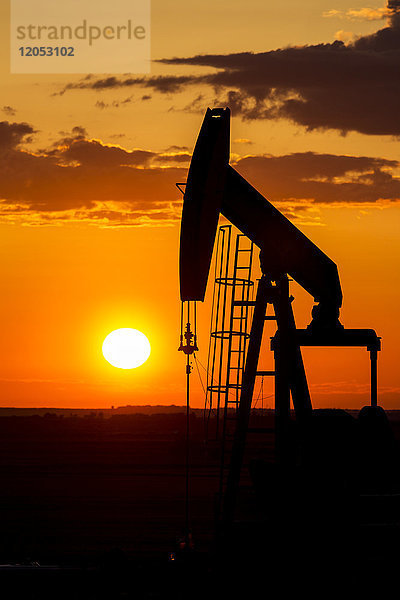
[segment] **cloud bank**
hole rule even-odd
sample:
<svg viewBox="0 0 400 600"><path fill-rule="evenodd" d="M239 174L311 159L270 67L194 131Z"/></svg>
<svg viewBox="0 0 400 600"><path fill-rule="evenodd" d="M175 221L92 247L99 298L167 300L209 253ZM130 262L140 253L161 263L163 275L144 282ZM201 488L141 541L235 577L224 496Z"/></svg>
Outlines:
<svg viewBox="0 0 400 600"><path fill-rule="evenodd" d="M137 149L130 150L90 138L84 128L76 125L70 134L65 134L52 147L36 152L30 151L27 145L36 131L31 124L2 121L0 127L0 220L4 222L20 222L35 225L75 222L87 222L101 226L166 226L179 221L182 199L174 184L186 180L190 154L185 147L172 146L165 152ZM305 206L341 204L346 205L358 205L400 200L400 179L397 174L400 164L396 161L373 157L359 157L306 152L280 156L266 155L252 155L241 157L232 163L235 168L272 201L288 205L286 214L298 219ZM298 212L292 208L297 205Z"/></svg>
<svg viewBox="0 0 400 600"><path fill-rule="evenodd" d="M59 94L75 89L107 90L138 87L164 94L174 94L194 85L196 96L200 85L211 87L219 104L230 106L234 114L250 120L271 120L284 119L311 130L333 129L345 133L353 131L369 135L400 136L400 120L397 115L400 95L400 14L397 9L387 12L390 16L388 26L370 35L361 37L350 43L337 40L331 43L285 48L260 53L246 52L223 55L199 55L188 57L165 58L158 61L166 65L196 67L196 74L180 76L169 75L153 77L101 78L88 77L76 83L69 83ZM372 15L366 8L352 16ZM208 72L199 75L198 67L206 68Z"/></svg>

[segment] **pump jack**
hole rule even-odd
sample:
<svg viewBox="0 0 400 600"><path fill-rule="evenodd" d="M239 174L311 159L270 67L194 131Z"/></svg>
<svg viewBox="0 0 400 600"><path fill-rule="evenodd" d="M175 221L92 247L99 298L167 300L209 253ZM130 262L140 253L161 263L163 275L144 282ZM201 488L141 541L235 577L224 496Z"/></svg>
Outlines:
<svg viewBox="0 0 400 600"><path fill-rule="evenodd" d="M334 262L298 229L229 164L230 108L208 108L194 149L185 190L181 229L180 252L180 289L182 301L203 301L205 293L219 216L221 214L260 249L260 263L262 276L258 283L255 301L242 303L254 308L245 364L228 476L223 502L222 519L226 527L233 521L251 408L267 305L272 303L277 323L277 331L271 342L275 364L275 421L276 461L283 466L288 460L290 408L291 396L297 423L301 428L313 411L301 350L301 346L365 346L371 355L371 407L377 407L377 353L380 349L380 339L372 329L345 329L339 320L342 294L337 267ZM306 329L297 329L289 292L288 275L315 298L311 321Z"/></svg>

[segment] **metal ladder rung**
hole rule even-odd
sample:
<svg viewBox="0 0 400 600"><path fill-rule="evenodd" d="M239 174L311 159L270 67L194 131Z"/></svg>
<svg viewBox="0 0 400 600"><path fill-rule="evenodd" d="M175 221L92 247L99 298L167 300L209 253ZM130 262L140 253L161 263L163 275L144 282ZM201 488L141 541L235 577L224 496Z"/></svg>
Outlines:
<svg viewBox="0 0 400 600"><path fill-rule="evenodd" d="M255 306L255 301L245 301L235 300L233 303L234 306Z"/></svg>
<svg viewBox="0 0 400 600"><path fill-rule="evenodd" d="M257 371L256 374L256 376L275 376L275 371Z"/></svg>

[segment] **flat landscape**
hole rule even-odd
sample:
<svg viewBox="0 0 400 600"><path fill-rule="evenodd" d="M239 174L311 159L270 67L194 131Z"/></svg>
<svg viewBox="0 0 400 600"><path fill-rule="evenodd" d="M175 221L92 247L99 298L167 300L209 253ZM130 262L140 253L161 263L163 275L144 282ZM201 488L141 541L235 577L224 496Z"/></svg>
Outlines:
<svg viewBox="0 0 400 600"><path fill-rule="evenodd" d="M12 416L0 418L0 475L1 479L0 508L2 516L0 554L2 562L30 560L53 564L97 561L103 554L117 549L131 555L165 555L174 550L177 537L184 534L185 448L185 414L143 415L119 415L108 418L93 416L58 416L53 413L45 416ZM203 427L202 419L192 416L192 470L191 486L193 527L200 546L204 546L212 534L214 494L218 471L216 462L207 457L201 434Z"/></svg>
<svg viewBox="0 0 400 600"><path fill-rule="evenodd" d="M185 414L177 409L160 415L154 409L146 414L123 414L116 412L83 411L79 413L64 411L19 415L17 410L0 416L0 509L1 513L0 560L3 565L56 565L81 569L96 569L102 566L141 565L142 573L154 572L154 564L165 570L171 552L175 552L184 533L185 517ZM204 421L201 410L191 414L190 520L195 551L200 556L209 556L214 534L214 508L219 479L219 448L213 443L206 444ZM272 458L273 436L268 434L262 445L254 442L249 444L254 456L268 461ZM391 525L391 535L398 535L400 519L399 503L384 520L384 527ZM395 439L400 439L400 419L397 412L391 412L389 416ZM167 595L153 583L148 586L153 592L139 596L145 598L160 598ZM247 517L253 517L250 479L244 477L250 499ZM271 424L271 414L257 414L258 423ZM386 558L382 552L372 557L375 565ZM43 598L43 591L33 595L20 597ZM114 593L105 597L129 597ZM376 544L382 544L378 535Z"/></svg>

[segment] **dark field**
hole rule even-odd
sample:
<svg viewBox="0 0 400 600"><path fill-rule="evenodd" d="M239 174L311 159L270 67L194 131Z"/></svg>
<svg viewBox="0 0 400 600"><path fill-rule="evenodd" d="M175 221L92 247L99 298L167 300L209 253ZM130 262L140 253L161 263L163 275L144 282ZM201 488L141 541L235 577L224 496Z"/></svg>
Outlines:
<svg viewBox="0 0 400 600"><path fill-rule="evenodd" d="M165 556L174 549L176 537L184 533L185 449L185 414L169 415L127 415L108 418L88 417L84 418L52 417L0 417L0 473L1 481L0 508L2 516L0 555L3 562L30 559L45 563L93 561L112 549L119 549L131 556L157 555ZM206 547L212 535L214 490L218 473L217 464L206 451L203 441L203 419L192 416L192 505L193 525L199 547Z"/></svg>
<svg viewBox="0 0 400 600"><path fill-rule="evenodd" d="M219 479L218 447L204 444L204 422L200 412L191 416L191 525L193 533L195 562L189 566L175 565L168 561L169 554L177 549L178 538L184 534L185 449L185 414L173 412L169 414L96 415L76 416L49 414L45 416L0 416L0 508L1 512L0 561L4 564L32 564L69 566L78 571L47 572L41 567L3 569L0 575L2 586L11 582L14 591L10 598L155 598L211 596L216 584L208 580L214 530L214 508ZM361 578L367 575L370 564L374 570L380 569L373 581L374 586L394 568L391 560L398 560L400 512L397 492L392 485L390 501L377 508L367 505L382 502L373 494L362 504L351 507L358 516L351 519L350 526L362 527L360 545L354 546L354 569L364 564ZM245 469L239 515L244 520L255 521L258 505ZM270 434L263 445L254 440L250 445L251 456L271 461L274 438ZM278 553L292 544L287 529L281 534L275 530L261 545L275 545ZM400 418L395 411L389 415L395 439L400 440ZM197 582L190 594L185 592L189 570L194 569L190 584ZM256 424L271 425L272 415L258 416ZM374 527L365 528L361 518L370 512ZM293 524L293 514L296 510L289 500L289 530ZM315 546L310 558L310 572L315 569ZM322 510L317 495L311 510ZM366 544L370 549L360 556L360 547ZM245 555L248 538L242 543ZM29 569L36 570L33 581ZM324 539L317 538L323 550ZM304 530L295 539L303 539ZM341 569L339 561L333 570ZM308 541L305 537L303 552Z"/></svg>

